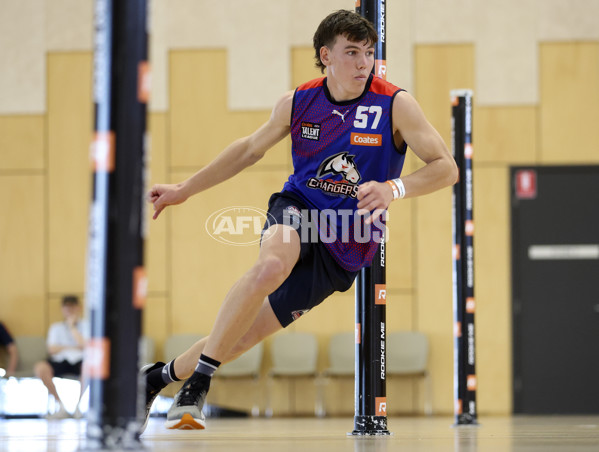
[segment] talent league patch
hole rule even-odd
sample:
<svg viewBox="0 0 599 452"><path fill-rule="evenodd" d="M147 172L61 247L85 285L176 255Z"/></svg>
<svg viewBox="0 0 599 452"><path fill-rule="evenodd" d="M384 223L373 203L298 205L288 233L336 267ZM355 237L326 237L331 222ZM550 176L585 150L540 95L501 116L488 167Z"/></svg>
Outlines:
<svg viewBox="0 0 599 452"><path fill-rule="evenodd" d="M308 122L301 122L301 138L307 139L315 141L319 141L319 137L321 126L322 125L314 123Z"/></svg>

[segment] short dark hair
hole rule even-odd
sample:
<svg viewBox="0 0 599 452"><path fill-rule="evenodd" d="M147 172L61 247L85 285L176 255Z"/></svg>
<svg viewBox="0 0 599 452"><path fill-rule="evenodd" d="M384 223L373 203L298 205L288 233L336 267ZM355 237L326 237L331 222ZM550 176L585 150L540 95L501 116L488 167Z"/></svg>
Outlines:
<svg viewBox="0 0 599 452"><path fill-rule="evenodd" d="M75 295L64 295L62 299L62 306L73 305L78 305L79 303L79 298Z"/></svg>
<svg viewBox="0 0 599 452"><path fill-rule="evenodd" d="M378 39L376 31L370 21L358 14L354 12L346 10L339 10L330 14L321 22L316 31L313 38L313 43L315 51L315 66L321 70L323 74L325 67L320 58L320 50L322 46L332 47L335 43L337 36L345 36L349 41L356 42L362 42L366 41L370 44L375 44Z"/></svg>

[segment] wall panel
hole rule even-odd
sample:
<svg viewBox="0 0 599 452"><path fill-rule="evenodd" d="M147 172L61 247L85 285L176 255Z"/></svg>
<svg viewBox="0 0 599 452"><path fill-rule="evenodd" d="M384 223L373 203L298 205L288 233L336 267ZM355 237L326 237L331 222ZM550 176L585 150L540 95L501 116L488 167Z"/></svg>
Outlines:
<svg viewBox="0 0 599 452"><path fill-rule="evenodd" d="M430 341L430 357L433 392L433 410L438 413L451 413L453 409L452 381L453 377L453 357L452 266L451 254L452 242L451 215L452 201L450 187L441 191L415 199L415 225L416 233L414 253L416 253L414 273L415 271L416 304L418 311L415 329L427 334ZM416 48L415 75L416 97L429 120L439 132L447 145L451 147L451 127L450 90L461 88L472 88L474 81L474 50L472 45L421 45Z"/></svg>
<svg viewBox="0 0 599 452"><path fill-rule="evenodd" d="M84 291L87 238L88 212L91 199L91 171L89 161L89 149L91 141L93 122L91 97L92 81L92 55L88 53L53 53L48 55L48 174L49 188L48 192L49 224L49 288L51 293L80 292Z"/></svg>
<svg viewBox="0 0 599 452"><path fill-rule="evenodd" d="M480 105L500 105L507 106L516 104L533 105L538 102L538 86L537 35L536 22L538 14L536 0L489 0L477 3L477 14L474 23L476 48L475 73L476 79L475 94ZM455 20L461 24L464 20Z"/></svg>
<svg viewBox="0 0 599 452"><path fill-rule="evenodd" d="M315 78L321 77L325 76L315 66L314 50L313 47L296 47L291 50L291 64L293 69L292 74L292 85L289 89L294 89L301 84Z"/></svg>
<svg viewBox="0 0 599 452"><path fill-rule="evenodd" d="M387 289L405 289L410 290L414 287L413 282L413 270L412 265L414 242L413 219L413 200L409 199L405 199L392 203L388 212L389 219L387 223L388 227L388 239L386 251L388 262L386 277L387 285ZM409 169L404 174L410 174Z"/></svg>
<svg viewBox="0 0 599 452"><path fill-rule="evenodd" d="M548 43L540 45L541 77L540 134L541 138L540 149L543 163L574 163L599 162L599 129L597 125L599 114L599 42L574 42L570 43Z"/></svg>
<svg viewBox="0 0 599 452"><path fill-rule="evenodd" d="M44 148L45 126L44 117L37 115L22 115L18 116L0 116L0 170L42 170L45 164L44 159Z"/></svg>
<svg viewBox="0 0 599 452"><path fill-rule="evenodd" d="M145 204L148 235L145 242L145 266L147 270L149 292L164 292L168 290L168 283L167 279L168 271L167 225L165 221L153 221L152 217L154 212L152 204ZM168 183L167 158L167 115L162 113L148 114L147 128L151 138L150 145L149 177L147 191L153 184Z"/></svg>
<svg viewBox="0 0 599 452"><path fill-rule="evenodd" d="M416 224L417 232L415 251L417 254L415 271L416 303L418 311L415 329L428 335L430 343L430 361L433 389L433 408L435 412L449 413L453 409L452 394L449 389L453 374L453 352L452 269L451 190L448 188L418 199L416 208L417 214Z"/></svg>
<svg viewBox="0 0 599 452"><path fill-rule="evenodd" d="M167 298L150 294L147 298L142 317L142 334L148 336L154 341L155 349L155 354L154 359L158 361L167 359L164 355L164 344L166 340L170 335L170 313L168 309L169 303Z"/></svg>
<svg viewBox="0 0 599 452"><path fill-rule="evenodd" d="M46 284L45 263L46 242L44 196L45 177L38 175L1 175L0 180L0 191L11 195L5 197L4 213L0 217L0 288L0 318L14 335L38 335L45 334L46 313L45 308L45 288Z"/></svg>
<svg viewBox="0 0 599 452"><path fill-rule="evenodd" d="M415 52L415 96L431 124L438 130L447 145L450 146L451 130L450 90L463 88L474 89L474 46L470 44L456 44L454 45L417 45Z"/></svg>
<svg viewBox="0 0 599 452"><path fill-rule="evenodd" d="M170 59L170 100L171 106L169 122L171 165L175 167L200 167L209 163L231 142L253 132L269 119L271 111L232 112L227 109L227 79L222 75L227 73L226 50L191 50L189 51L172 51ZM271 165L287 166L289 159L289 154L281 142L268 153L256 166Z"/></svg>
<svg viewBox="0 0 599 452"><path fill-rule="evenodd" d="M475 244L475 258L476 344L477 371L479 386L477 395L480 414L495 413L510 413L512 408L511 369L511 296L510 268L511 250L509 228L509 170L506 166L494 168L475 167L473 177L475 189L474 198Z"/></svg>
<svg viewBox="0 0 599 452"><path fill-rule="evenodd" d="M502 107L476 107L477 98L474 92L473 129L473 136L474 162L479 163L495 163L500 165L522 163L535 163L538 153L537 142L538 108L526 106Z"/></svg>
<svg viewBox="0 0 599 452"><path fill-rule="evenodd" d="M84 1L78 0L52 0L48 5L45 22L46 40L45 44L48 51L89 51L93 50L94 30L94 12L95 2L88 0Z"/></svg>
<svg viewBox="0 0 599 452"><path fill-rule="evenodd" d="M42 114L45 110L46 88L45 80L46 70L44 57L45 45L45 30L46 0L0 0L0 59L2 66L0 73L0 114Z"/></svg>
<svg viewBox="0 0 599 452"><path fill-rule="evenodd" d="M596 19L599 15L599 3L595 0L572 0L565 2L562 0L537 0L537 12L538 22L537 33L539 41L552 41L591 40L599 40L599 30Z"/></svg>
<svg viewBox="0 0 599 452"><path fill-rule="evenodd" d="M255 111L270 110L287 88L290 78L289 54L290 50L289 21L280 19L290 16L290 2L274 2L270 0L246 0L242 2L231 2L227 11L227 23L236 24L226 28L227 45L228 71L226 79L228 88L227 106L234 111L250 110Z"/></svg>

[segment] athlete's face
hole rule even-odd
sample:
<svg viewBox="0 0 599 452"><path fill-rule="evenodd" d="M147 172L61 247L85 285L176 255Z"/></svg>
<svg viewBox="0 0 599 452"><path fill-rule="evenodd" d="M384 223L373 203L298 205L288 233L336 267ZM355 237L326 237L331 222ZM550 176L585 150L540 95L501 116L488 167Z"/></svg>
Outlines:
<svg viewBox="0 0 599 452"><path fill-rule="evenodd" d="M372 44L367 42L354 42L350 41L344 36L338 36L334 44L331 48L325 46L321 48L321 59L327 68L328 84L330 88L332 83L337 86L341 92L339 94L345 98L345 94L359 96L363 90L374 65L374 48Z"/></svg>

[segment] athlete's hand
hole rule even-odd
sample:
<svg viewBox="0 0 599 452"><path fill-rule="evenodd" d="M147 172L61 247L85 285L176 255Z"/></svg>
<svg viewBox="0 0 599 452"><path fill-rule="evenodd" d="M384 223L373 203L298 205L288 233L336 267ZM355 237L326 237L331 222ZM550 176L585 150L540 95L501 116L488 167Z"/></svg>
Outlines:
<svg viewBox="0 0 599 452"><path fill-rule="evenodd" d="M372 212L372 214L365 221L366 224L370 224L381 216L388 207L393 199L393 192L391 187L385 182L380 182L370 181L359 185L357 197L359 201L357 205L358 209L357 213L360 215L366 215Z"/></svg>
<svg viewBox="0 0 599 452"><path fill-rule="evenodd" d="M184 192L181 184L155 184L146 196L147 201L153 204L154 212L153 219L156 219L167 206L180 204L185 201L188 197Z"/></svg>

